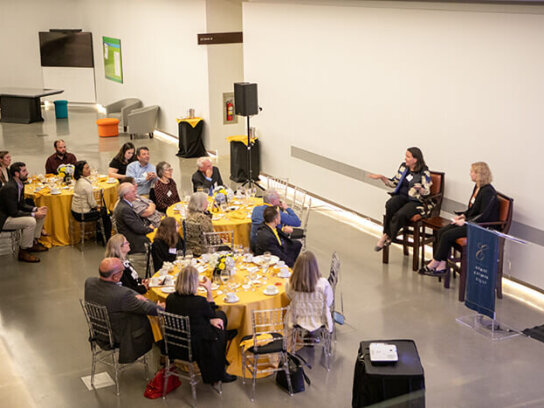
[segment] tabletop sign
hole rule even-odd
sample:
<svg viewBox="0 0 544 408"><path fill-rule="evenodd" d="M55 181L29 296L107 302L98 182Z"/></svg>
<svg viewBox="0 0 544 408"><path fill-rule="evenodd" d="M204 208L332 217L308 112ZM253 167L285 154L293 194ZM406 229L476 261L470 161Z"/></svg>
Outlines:
<svg viewBox="0 0 544 408"><path fill-rule="evenodd" d="M243 32L226 32L224 33L211 33L197 34L198 40L198 45L218 44L222 44L243 43Z"/></svg>
<svg viewBox="0 0 544 408"><path fill-rule="evenodd" d="M495 292L498 264L498 237L495 232L467 222L467 290L465 303L467 307L491 318L495 320Z"/></svg>

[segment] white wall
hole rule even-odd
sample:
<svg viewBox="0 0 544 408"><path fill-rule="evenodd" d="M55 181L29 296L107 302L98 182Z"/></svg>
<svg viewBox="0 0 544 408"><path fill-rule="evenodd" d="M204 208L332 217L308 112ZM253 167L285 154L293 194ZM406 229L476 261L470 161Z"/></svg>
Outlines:
<svg viewBox="0 0 544 408"><path fill-rule="evenodd" d="M178 133L176 118L185 117L189 108L194 108L197 115L207 119L209 115L208 92L208 71L206 49L197 44L197 34L206 31L206 15L205 0L157 0L153 1L107 0L87 0L79 12L85 15L88 31L92 31L95 41L95 68L98 102L104 105L123 98L136 97L142 100L145 105L160 105L158 128L177 137ZM123 83L118 83L105 78L102 52L102 36L117 38L121 40Z"/></svg>
<svg viewBox="0 0 544 408"><path fill-rule="evenodd" d="M544 229L540 189L534 176L541 174L539 154L544 147L542 132L544 100L544 14L544 8L479 6L477 10L461 4L408 6L404 3L351 3L351 7L322 5L270 4L264 2L244 3L244 79L259 83L259 101L264 110L253 121L261 138L263 171L288 178L293 183L376 219L380 219L387 196L376 187L290 157L290 146L295 146L364 170L392 175L409 145L421 146L430 169L446 171L446 198L465 203L472 189L468 173L471 161L488 161L493 171L497 189L515 198L515 221L540 230ZM505 272L544 289L540 265L529 260L544 257L544 248L538 244L507 251L507 259L513 267Z"/></svg>
<svg viewBox="0 0 544 408"><path fill-rule="evenodd" d="M81 14L76 12L78 3L73 1L59 0L51 0L46 2L38 0L10 1L6 0L0 0L0 86L35 88L42 88L43 84L38 31L47 31L51 28L82 28L83 20Z"/></svg>
<svg viewBox="0 0 544 408"><path fill-rule="evenodd" d="M238 124L223 124L223 103L222 95L226 92L233 92L233 83L243 81L243 44L218 44L202 46L207 48L208 62L209 103L210 107L209 125L209 146L219 150L220 155L229 154L230 147L224 138L232 135L245 134L245 122L243 117L238 117ZM207 33L236 32L242 31L242 0L207 0Z"/></svg>

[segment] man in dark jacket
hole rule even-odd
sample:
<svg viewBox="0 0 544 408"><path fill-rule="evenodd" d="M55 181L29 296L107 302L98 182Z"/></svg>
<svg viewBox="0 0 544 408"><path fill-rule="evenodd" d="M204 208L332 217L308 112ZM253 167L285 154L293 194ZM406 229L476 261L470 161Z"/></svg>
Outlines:
<svg viewBox="0 0 544 408"><path fill-rule="evenodd" d="M136 186L130 183L122 183L118 188L119 201L114 210L113 214L117 230L121 234L123 234L130 243L131 249L130 253L142 253L146 252L145 245L149 241L146 235L155 229L152 225L147 226L143 219L136 213L133 207L133 203L137 197L137 191Z"/></svg>
<svg viewBox="0 0 544 408"><path fill-rule="evenodd" d="M257 232L255 255L260 255L267 251L283 260L289 267L293 266L300 252L302 245L299 241L292 241L287 235L276 227L281 224L281 215L277 206L270 206L265 209L263 214L264 218L264 222Z"/></svg>
<svg viewBox="0 0 544 408"><path fill-rule="evenodd" d="M157 316L159 310L164 310L164 303L155 304L133 290L119 285L124 269L122 261L117 258L106 258L101 261L99 268L99 277L88 277L85 283L85 300L107 307L115 344L119 345L119 363L129 363L136 360L150 350L154 341L152 330L147 315Z"/></svg>
<svg viewBox="0 0 544 408"><path fill-rule="evenodd" d="M24 197L24 184L27 180L28 174L25 163L17 162L11 165L10 170L11 180L4 184L0 190L0 230L21 230L20 251L19 249L18 260L26 262L40 262L39 258L29 252L40 252L47 251L47 248L36 241L40 237L45 218L47 214L47 207L34 207L25 202Z"/></svg>
<svg viewBox="0 0 544 408"><path fill-rule="evenodd" d="M197 161L198 170L193 174L192 179L193 188L194 192L198 192L198 188L204 188L206 193L210 196L215 187L223 185L223 181L218 168L212 165L211 160L207 157L201 157Z"/></svg>

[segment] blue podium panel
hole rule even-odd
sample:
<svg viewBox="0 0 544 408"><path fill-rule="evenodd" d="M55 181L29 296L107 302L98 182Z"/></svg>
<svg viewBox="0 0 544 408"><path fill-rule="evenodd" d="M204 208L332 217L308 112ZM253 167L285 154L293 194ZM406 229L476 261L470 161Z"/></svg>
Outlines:
<svg viewBox="0 0 544 408"><path fill-rule="evenodd" d="M467 289L465 303L467 307L479 313L495 319L495 293L498 263L498 240L499 238L495 232L467 222Z"/></svg>

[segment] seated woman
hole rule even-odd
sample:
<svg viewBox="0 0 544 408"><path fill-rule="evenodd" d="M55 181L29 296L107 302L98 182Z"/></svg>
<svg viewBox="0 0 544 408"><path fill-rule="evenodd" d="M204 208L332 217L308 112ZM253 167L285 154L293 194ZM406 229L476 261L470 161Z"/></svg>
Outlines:
<svg viewBox="0 0 544 408"><path fill-rule="evenodd" d="M484 162L476 162L471 165L470 176L475 185L468 205L468 209L455 217L451 224L441 229L437 232L433 246L433 258L429 264L424 266L420 269L419 273L434 276L443 276L447 271L446 265L448 256L452 247L456 240L467 236L467 229L466 222L475 222L479 223L490 222L495 222L499 220L499 204L494 187L490 184L492 180L492 175L488 165Z"/></svg>
<svg viewBox="0 0 544 408"><path fill-rule="evenodd" d="M297 302L297 307L304 309L304 305L321 298L326 304L326 310L327 328L331 333L333 329L333 324L330 310L333 300L333 292L328 280L321 276L315 255L309 251L304 251L298 258L293 268L293 272L289 280L286 284L286 294L292 302L295 298ZM291 321L291 316L288 316L287 323L290 328L295 324L310 332L314 332L321 328L323 321L316 316L312 316L309 309L308 313L304 313L302 318L299 317L296 322Z"/></svg>
<svg viewBox="0 0 544 408"><path fill-rule="evenodd" d="M186 249L191 251L196 258L203 253L204 243L203 232L213 232L213 228L211 219L211 215L207 213L208 203L208 196L204 193L198 192L192 194L188 204L188 214L185 223L185 241Z"/></svg>
<svg viewBox="0 0 544 408"><path fill-rule="evenodd" d="M395 187L391 197L386 203L386 213L384 219L383 234L375 246L375 251L381 251L385 246L389 246L393 240L414 215L423 212L423 201L424 197L430 194L430 188L432 184L432 180L429 170L426 165L421 150L415 146L407 149L405 156L405 162L400 165L396 174L393 178L389 179L380 174L371 174L367 177L374 179L379 179L385 184L390 187Z"/></svg>
<svg viewBox="0 0 544 408"><path fill-rule="evenodd" d="M130 288L141 294L145 294L149 288L148 279L141 279L132 265L126 257L130 250L130 244L123 234L116 234L111 237L106 246L105 257L109 257L118 258L122 261L125 268L120 282L121 282L123 286Z"/></svg>
<svg viewBox="0 0 544 408"><path fill-rule="evenodd" d="M155 272L162 268L164 261L171 262L175 261L178 251L184 251L184 243L181 237L179 236L177 224L175 218L171 217L164 217L161 221L155 235L151 250L154 268Z"/></svg>
<svg viewBox="0 0 544 408"><path fill-rule="evenodd" d="M135 146L130 142L126 142L128 143L123 144L121 148L114 158L110 161L108 172L108 176L113 178L120 179L125 178L127 165L136 160L135 153Z"/></svg>
<svg viewBox="0 0 544 408"><path fill-rule="evenodd" d="M90 167L86 161L79 161L75 163L74 174L74 178L76 181L74 188L74 192L71 207L72 214L78 222L87 221L97 221L102 215L105 232L104 242L110 239L111 231L107 227L111 225L107 213L101 214L97 209L97 203L95 199L91 180L88 178L90 175ZM97 239L99 236L99 229L97 224Z"/></svg>
<svg viewBox="0 0 544 408"><path fill-rule="evenodd" d="M9 152L10 151L0 151L0 187L4 184L8 182L11 178L9 174L9 167L11 163L11 156Z"/></svg>
<svg viewBox="0 0 544 408"><path fill-rule="evenodd" d="M170 164L164 161L158 163L156 168L158 179L154 187L154 201L158 211L165 213L167 208L173 204L181 201L178 193L176 184L172 177L173 170Z"/></svg>
<svg viewBox="0 0 544 408"><path fill-rule="evenodd" d="M225 313L218 310L213 300L211 288L211 281L206 278L199 283L199 272L192 266L187 266L180 272L176 285L176 291L168 296L166 300L166 312L189 317L190 322L192 354L200 369L202 377L204 383L211 384L219 382L230 382L236 380L236 376L227 374L225 368L227 362L225 356L227 335L226 333L227 321ZM169 358L187 359L186 350L175 349L169 349ZM199 285L206 289L206 298L196 294Z"/></svg>

